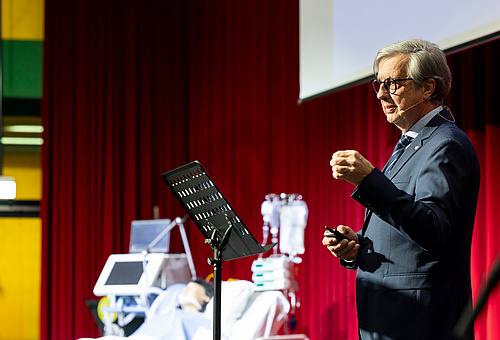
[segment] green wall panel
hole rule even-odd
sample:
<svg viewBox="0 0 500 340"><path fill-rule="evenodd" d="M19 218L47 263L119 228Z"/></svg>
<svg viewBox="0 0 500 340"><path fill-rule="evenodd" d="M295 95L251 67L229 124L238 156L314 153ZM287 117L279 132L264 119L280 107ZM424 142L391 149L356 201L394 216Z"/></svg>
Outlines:
<svg viewBox="0 0 500 340"><path fill-rule="evenodd" d="M3 54L3 97L20 98L42 98L42 63L43 41L26 41L2 40Z"/></svg>

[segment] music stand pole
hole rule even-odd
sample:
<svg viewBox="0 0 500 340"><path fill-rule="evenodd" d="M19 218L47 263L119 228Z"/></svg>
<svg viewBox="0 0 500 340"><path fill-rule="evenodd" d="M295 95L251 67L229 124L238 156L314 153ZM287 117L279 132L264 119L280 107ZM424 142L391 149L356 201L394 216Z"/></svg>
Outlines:
<svg viewBox="0 0 500 340"><path fill-rule="evenodd" d="M209 264L211 262L214 268L214 307L213 314L214 312L213 325L213 340L221 340L221 296L222 274L222 264L223 260L219 257L218 259L216 254L220 253L217 249L214 253L214 258L212 262L211 260L213 259L209 259Z"/></svg>
<svg viewBox="0 0 500 340"><path fill-rule="evenodd" d="M222 267L223 260L222 257L222 252L227 245L233 226L229 220L227 220L229 227L226 231L221 241L219 239L215 228L211 236L212 237L206 239L205 243L209 244L214 253L214 258L208 258L208 263L214 267L214 287L213 328L213 340L221 340L221 305Z"/></svg>

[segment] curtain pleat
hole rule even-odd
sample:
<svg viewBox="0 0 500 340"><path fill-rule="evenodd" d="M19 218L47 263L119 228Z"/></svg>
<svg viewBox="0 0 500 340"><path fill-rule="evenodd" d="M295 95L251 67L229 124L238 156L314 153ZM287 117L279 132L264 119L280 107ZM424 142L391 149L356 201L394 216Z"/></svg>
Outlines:
<svg viewBox="0 0 500 340"><path fill-rule="evenodd" d="M321 244L323 226L345 224L359 230L363 222L364 209L349 197L354 186L331 178L329 161L333 152L340 149L357 149L379 169L385 164L399 135L398 129L387 123L370 85L364 84L297 105L299 82L298 0L256 0L251 2L214 0L180 1L127 1L93 0L81 2L46 0L46 22L42 116L44 128L42 221L43 225L41 339L70 339L100 335L84 300L97 298L92 294L93 287L109 254L127 252L131 220L153 218L153 207L158 206L161 219L186 215L161 178L161 174L194 160L199 160L257 239L262 240L260 205L268 193L299 193L308 204L309 216L305 237L306 251L297 267L300 307L296 312L297 330L316 340L357 338L355 303L355 273L343 269ZM498 92L500 41L492 42L448 56L455 80L447 102L457 119L457 123L470 137L477 149L481 164L482 183L473 243L472 266L473 290L476 297L499 251L498 206L499 147L495 140L500 126L496 97ZM499 295L494 293L476 323L476 339L496 339L500 336ZM198 276L206 276L214 270L205 261L213 255L193 223L187 222L186 226ZM223 263L223 278L251 279L251 264L255 256ZM184 251L178 236L174 231L172 249Z"/></svg>

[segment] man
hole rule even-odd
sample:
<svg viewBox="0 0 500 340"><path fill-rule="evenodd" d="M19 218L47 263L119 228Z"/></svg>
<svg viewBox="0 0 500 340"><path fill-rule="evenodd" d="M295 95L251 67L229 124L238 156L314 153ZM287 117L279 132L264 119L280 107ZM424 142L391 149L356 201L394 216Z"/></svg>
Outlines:
<svg viewBox="0 0 500 340"><path fill-rule="evenodd" d="M323 237L323 244L349 269L357 269L356 293L359 333L361 339L452 339L454 326L465 308L471 308L470 256L472 235L479 188L480 175L478 161L474 148L465 134L456 127L452 113L441 105L451 86L451 74L442 51L435 45L423 40L410 40L391 45L379 50L374 63L375 79L372 83L388 122L399 128L408 143L395 152L381 172L355 150L335 151L330 162L333 178L345 180L357 186L351 196L367 209L363 228L356 234L350 227L341 225L337 229L351 239L339 241L334 237Z"/></svg>

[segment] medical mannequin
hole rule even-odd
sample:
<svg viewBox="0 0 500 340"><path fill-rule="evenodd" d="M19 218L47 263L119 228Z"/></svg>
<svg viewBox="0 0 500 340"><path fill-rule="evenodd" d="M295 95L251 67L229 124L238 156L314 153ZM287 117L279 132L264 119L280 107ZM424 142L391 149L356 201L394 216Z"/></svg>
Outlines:
<svg viewBox="0 0 500 340"><path fill-rule="evenodd" d="M212 321L203 315L204 310L213 295L213 284L204 280L196 279L187 283L181 292L177 295L177 303L175 300L175 294L170 295L167 290L164 295L161 295L157 298L165 301L154 301L145 323L134 332L130 338L140 340L144 339L167 340L171 339L190 340L194 335L200 326L211 330Z"/></svg>
<svg viewBox="0 0 500 340"><path fill-rule="evenodd" d="M197 312L203 312L206 306L210 300L213 295L213 285L209 282L197 279L192 281L188 282L186 286L178 298L179 300L179 307L186 310Z"/></svg>

